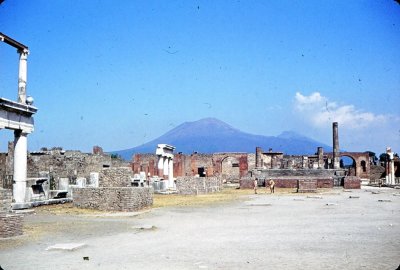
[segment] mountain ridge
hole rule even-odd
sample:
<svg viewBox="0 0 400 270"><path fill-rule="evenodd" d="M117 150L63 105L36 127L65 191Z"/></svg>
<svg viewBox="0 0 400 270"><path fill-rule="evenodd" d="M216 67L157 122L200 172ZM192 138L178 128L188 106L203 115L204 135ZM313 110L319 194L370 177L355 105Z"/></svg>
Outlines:
<svg viewBox="0 0 400 270"><path fill-rule="evenodd" d="M314 154L319 146L323 147L327 151L331 151L332 147L304 136L293 131L285 131L277 136L271 136L257 135L244 132L216 118L204 118L199 120L191 122L185 122L170 130L164 134L157 138L144 144L132 148L111 152L119 155L125 159L130 160L135 153L154 153L158 143L163 143L172 145L176 147L176 152L181 152L185 154L190 154L194 152L205 153L228 152L246 152L250 153L255 152L255 147L261 147L265 150L271 148L275 151L280 151L286 154L298 155L301 154Z"/></svg>

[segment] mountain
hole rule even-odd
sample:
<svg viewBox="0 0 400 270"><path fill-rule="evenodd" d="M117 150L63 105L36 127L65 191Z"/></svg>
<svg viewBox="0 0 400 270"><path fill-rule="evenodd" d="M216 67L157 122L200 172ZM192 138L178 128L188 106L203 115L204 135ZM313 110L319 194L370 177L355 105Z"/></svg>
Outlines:
<svg viewBox="0 0 400 270"><path fill-rule="evenodd" d="M318 146L323 147L325 152L332 151L332 147L319 142L291 131L286 131L277 136L269 136L255 135L243 132L215 118L207 118L192 122L186 122L180 125L154 140L139 146L129 149L111 152L121 156L129 161L134 153L154 153L158 143L162 143L169 144L176 147L176 152L181 152L186 154L190 154L194 152L204 153L227 152L244 152L253 153L258 145L265 151L271 148L275 151L280 151L286 154L298 155L303 154L312 154L316 152Z"/></svg>

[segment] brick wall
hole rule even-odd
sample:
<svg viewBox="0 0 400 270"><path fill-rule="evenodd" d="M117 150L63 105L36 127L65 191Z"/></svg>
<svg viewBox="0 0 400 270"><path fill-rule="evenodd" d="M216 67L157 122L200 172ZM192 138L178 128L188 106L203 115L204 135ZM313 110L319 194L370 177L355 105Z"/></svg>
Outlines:
<svg viewBox="0 0 400 270"><path fill-rule="evenodd" d="M153 204L153 189L148 187L102 187L98 188L73 188L73 203L76 207L93 209L105 211L124 211L122 212L137 211L149 207Z"/></svg>
<svg viewBox="0 0 400 270"><path fill-rule="evenodd" d="M176 188L179 194L190 195L206 194L209 193L218 192L222 190L222 180L217 177L197 177L187 176L185 177L178 177L176 180Z"/></svg>
<svg viewBox="0 0 400 270"><path fill-rule="evenodd" d="M23 223L23 216L21 215L13 214L9 214L4 212L0 212L0 238L5 238L17 236L23 234L23 229L22 231Z"/></svg>
<svg viewBox="0 0 400 270"><path fill-rule="evenodd" d="M298 182L298 187L297 191L300 193L309 192L315 192L317 188L317 180L315 179L299 179Z"/></svg>
<svg viewBox="0 0 400 270"><path fill-rule="evenodd" d="M0 186L0 212L8 212L11 210L12 196L12 190L4 189L3 190Z"/></svg>
<svg viewBox="0 0 400 270"><path fill-rule="evenodd" d="M131 185L131 177L133 177L132 169L129 167L122 167L120 168L110 168L102 169L99 174L99 187L130 187Z"/></svg>
<svg viewBox="0 0 400 270"><path fill-rule="evenodd" d="M347 189L360 189L361 187L361 179L359 177L353 176L348 176L344 178L344 188Z"/></svg>
<svg viewBox="0 0 400 270"><path fill-rule="evenodd" d="M274 180L276 188L298 188L298 180L307 181L315 181L316 188L333 188L334 182L333 178L329 177L325 178L319 177L304 177L299 176L295 177L270 177ZM249 177L245 177L240 180L239 184L241 189L254 189L254 178ZM258 184L266 187L270 186L268 184L269 178L258 178Z"/></svg>

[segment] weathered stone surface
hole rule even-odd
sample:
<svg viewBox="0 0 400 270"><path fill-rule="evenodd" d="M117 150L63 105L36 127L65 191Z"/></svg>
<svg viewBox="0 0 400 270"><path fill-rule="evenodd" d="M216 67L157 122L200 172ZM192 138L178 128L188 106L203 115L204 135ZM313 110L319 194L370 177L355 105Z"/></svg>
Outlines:
<svg viewBox="0 0 400 270"><path fill-rule="evenodd" d="M344 178L344 188L347 189L360 189L361 187L361 179L359 177L353 176L348 176Z"/></svg>
<svg viewBox="0 0 400 270"><path fill-rule="evenodd" d="M248 177L244 178L241 178L239 182L240 189L254 189L254 178Z"/></svg>
<svg viewBox="0 0 400 270"><path fill-rule="evenodd" d="M317 180L315 179L299 179L298 182L298 187L297 191L300 193L312 192L316 192L317 188Z"/></svg>
<svg viewBox="0 0 400 270"><path fill-rule="evenodd" d="M4 189L0 188L0 212L8 212L11 210L12 196L12 190Z"/></svg>
<svg viewBox="0 0 400 270"><path fill-rule="evenodd" d="M23 223L23 216L21 215L13 214L9 214L5 212L0 212L0 238L5 238L17 236L23 234L23 229L22 231Z"/></svg>
<svg viewBox="0 0 400 270"><path fill-rule="evenodd" d="M108 168L101 170L100 174L99 175L99 187L130 187L131 185L131 177L133 177L133 174L131 168L127 167L120 167L118 168Z"/></svg>
<svg viewBox="0 0 400 270"><path fill-rule="evenodd" d="M73 188L73 203L75 207L94 209L105 211L137 211L150 206L153 204L153 188L149 187L106 187L92 188L86 187L88 188Z"/></svg>
<svg viewBox="0 0 400 270"><path fill-rule="evenodd" d="M205 194L209 193L218 192L222 190L222 179L215 177L195 177L187 176L185 177L178 177L176 180L176 188L179 194L192 195Z"/></svg>

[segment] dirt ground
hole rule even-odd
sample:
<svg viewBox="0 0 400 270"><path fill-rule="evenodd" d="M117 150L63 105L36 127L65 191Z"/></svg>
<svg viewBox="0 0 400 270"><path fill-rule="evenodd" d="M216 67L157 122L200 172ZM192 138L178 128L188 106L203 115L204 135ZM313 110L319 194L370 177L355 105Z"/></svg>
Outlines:
<svg viewBox="0 0 400 270"><path fill-rule="evenodd" d="M400 265L400 190L385 188L368 188L359 190L345 191L341 189L326 190L318 194L297 194L283 192L272 195L260 189L261 194L255 195L248 191L233 190L219 194L194 197L164 196L155 198L155 204L158 208L149 209L141 213L119 214L76 209L69 205L35 208L35 214L25 215L24 236L0 240L0 265L4 270L15 269L220 269L395 269ZM84 247L74 250L46 250L49 246L60 243L85 243Z"/></svg>

